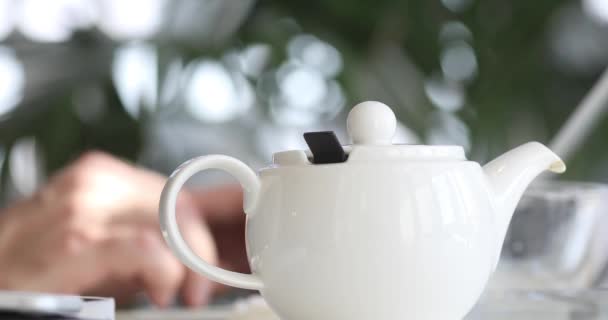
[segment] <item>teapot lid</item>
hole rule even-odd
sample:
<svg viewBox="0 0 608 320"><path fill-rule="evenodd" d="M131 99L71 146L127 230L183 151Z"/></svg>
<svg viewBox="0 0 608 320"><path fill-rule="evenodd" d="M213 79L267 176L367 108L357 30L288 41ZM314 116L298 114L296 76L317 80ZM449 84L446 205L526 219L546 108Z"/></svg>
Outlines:
<svg viewBox="0 0 608 320"><path fill-rule="evenodd" d="M280 152L273 154L273 161L275 165L283 166L290 165L307 165L340 163L345 162L349 163L379 161L408 160L466 160L462 146L420 145L393 144L392 139L395 134L397 123L395 115L389 107L382 103L374 101L368 101L357 104L350 112L347 119L347 130L353 144L342 146L333 132L315 132L305 133L304 137L311 150L293 150Z"/></svg>

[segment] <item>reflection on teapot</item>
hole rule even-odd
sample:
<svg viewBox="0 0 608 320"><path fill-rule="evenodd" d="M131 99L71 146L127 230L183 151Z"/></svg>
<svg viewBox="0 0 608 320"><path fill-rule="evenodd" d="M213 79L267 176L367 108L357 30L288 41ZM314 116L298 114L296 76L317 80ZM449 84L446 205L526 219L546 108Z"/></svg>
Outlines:
<svg viewBox="0 0 608 320"><path fill-rule="evenodd" d="M196 158L179 167L169 179L161 197L160 212L161 228L166 241L180 260L192 269L216 281L233 286L260 291L270 306L283 320L359 320L380 319L461 320L478 299L496 266L507 228L516 205L530 181L545 169L562 173L566 167L554 153L540 143L530 142L508 152L482 167L478 163L466 160L463 148L455 146L393 145L391 140L396 128L396 119L390 108L378 102L364 102L354 107L348 116L348 130L354 145L341 147L332 133L307 134L306 139L311 151L295 150L275 153L273 164L256 174L243 163L227 156L213 155ZM244 188L244 207L247 217L246 242L252 274L234 273L209 264L193 253L181 236L175 216L175 207L178 191L189 177L204 169L222 169L235 176Z"/></svg>

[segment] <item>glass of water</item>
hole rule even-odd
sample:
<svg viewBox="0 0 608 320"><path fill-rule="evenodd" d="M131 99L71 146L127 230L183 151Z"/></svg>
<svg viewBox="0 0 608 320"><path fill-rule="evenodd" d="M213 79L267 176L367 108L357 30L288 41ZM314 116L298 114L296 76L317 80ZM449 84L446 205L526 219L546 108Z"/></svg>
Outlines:
<svg viewBox="0 0 608 320"><path fill-rule="evenodd" d="M500 263L489 285L490 289L581 289L602 286L608 259L608 186L602 184L570 182L543 181L531 186L524 195L515 212L504 243Z"/></svg>
<svg viewBox="0 0 608 320"><path fill-rule="evenodd" d="M524 290L486 291L483 297L464 320L575 320L608 319L608 291L601 289L590 289L588 290L540 290L536 291Z"/></svg>

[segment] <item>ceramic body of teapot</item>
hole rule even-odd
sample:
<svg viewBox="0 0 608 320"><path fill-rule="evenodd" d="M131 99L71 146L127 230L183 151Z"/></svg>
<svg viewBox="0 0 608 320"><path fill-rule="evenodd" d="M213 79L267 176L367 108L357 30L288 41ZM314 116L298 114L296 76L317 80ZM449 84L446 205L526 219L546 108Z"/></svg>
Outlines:
<svg viewBox="0 0 608 320"><path fill-rule="evenodd" d="M566 168L559 158L540 143L532 142L512 150L483 167L466 159L462 148L457 146L391 145L396 122L393 112L380 102L366 102L355 106L349 115L348 128L354 144L343 148L324 133L306 138L312 151L287 151L274 154L274 165L260 171L259 176L238 160L229 157L214 155L197 158L185 163L171 177L161 197L160 220L164 237L179 259L192 269L216 281L238 287L259 290L276 313L284 320L361 320L378 319L457 320L462 318L476 302L496 266L503 240L514 208L529 182L544 169L563 172ZM175 204L178 191L186 180L198 171L212 168L224 170L234 175L244 187L244 207L247 217L246 237L248 257L253 274L249 275L224 270L208 264L192 252L179 233L175 216Z"/></svg>

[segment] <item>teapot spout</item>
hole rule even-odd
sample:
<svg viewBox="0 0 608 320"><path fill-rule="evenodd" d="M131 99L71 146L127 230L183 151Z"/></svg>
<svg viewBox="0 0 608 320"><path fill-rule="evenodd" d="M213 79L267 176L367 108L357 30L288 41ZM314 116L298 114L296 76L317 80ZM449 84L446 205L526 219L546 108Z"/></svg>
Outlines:
<svg viewBox="0 0 608 320"><path fill-rule="evenodd" d="M500 253L506 233L517 204L526 188L535 177L545 170L549 170L556 173L561 173L566 170L566 166L560 158L543 144L536 142L529 142L507 152L495 159L485 165L483 169L488 180L494 195L497 212L497 236L498 248L497 252Z"/></svg>

